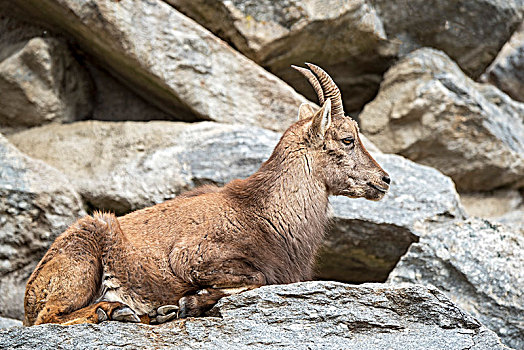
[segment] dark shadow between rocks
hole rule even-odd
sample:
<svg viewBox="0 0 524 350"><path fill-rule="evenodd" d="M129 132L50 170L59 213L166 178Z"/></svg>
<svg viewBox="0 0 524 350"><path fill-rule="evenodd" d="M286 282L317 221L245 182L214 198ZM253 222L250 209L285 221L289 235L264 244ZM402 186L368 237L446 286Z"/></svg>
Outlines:
<svg viewBox="0 0 524 350"><path fill-rule="evenodd" d="M384 282L399 260L406 252L413 242L418 242L418 238L409 228L383 223L377 230L377 224L359 220L351 220L335 218L331 228L318 255L316 269L316 278L323 280L333 280L352 283L377 282Z"/></svg>

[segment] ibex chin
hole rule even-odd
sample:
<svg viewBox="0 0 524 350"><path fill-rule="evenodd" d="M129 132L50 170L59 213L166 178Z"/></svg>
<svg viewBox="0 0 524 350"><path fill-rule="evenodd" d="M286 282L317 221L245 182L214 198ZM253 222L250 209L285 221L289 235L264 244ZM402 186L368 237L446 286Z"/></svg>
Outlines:
<svg viewBox="0 0 524 350"><path fill-rule="evenodd" d="M28 281L25 296L25 325L48 323L77 324L112 320L158 324L175 318L200 315L209 309L223 296L264 285L297 282L311 279L316 250L321 243L328 220L328 196L333 195L380 200L388 190L390 181L388 175L367 152L360 139L356 122L344 114L340 91L328 74L315 65L307 64L309 69L296 67L312 84L318 96L321 108L316 111L314 107L305 103L299 107L299 120L285 132L268 160L251 176L246 179L232 181L223 187L205 186L181 195L174 199L118 218L111 214L96 213L79 220L58 237L38 265Z"/></svg>

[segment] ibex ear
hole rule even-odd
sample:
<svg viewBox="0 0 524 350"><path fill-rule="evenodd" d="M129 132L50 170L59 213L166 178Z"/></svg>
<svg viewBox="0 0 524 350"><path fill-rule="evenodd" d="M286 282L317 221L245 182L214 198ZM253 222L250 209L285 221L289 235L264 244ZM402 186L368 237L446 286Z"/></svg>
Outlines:
<svg viewBox="0 0 524 350"><path fill-rule="evenodd" d="M315 134L320 136L323 138L327 129L328 129L331 124L331 100L328 98L324 103L321 109L317 112L313 118L311 128L311 130L315 136Z"/></svg>
<svg viewBox="0 0 524 350"><path fill-rule="evenodd" d="M302 120L310 117L314 115L315 111L315 109L311 104L307 103L302 103L299 108L298 115L298 120Z"/></svg>

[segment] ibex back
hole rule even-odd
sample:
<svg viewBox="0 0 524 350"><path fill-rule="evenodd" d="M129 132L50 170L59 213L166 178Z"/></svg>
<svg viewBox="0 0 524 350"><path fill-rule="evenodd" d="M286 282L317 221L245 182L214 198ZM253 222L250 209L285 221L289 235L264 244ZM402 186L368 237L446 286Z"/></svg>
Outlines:
<svg viewBox="0 0 524 350"><path fill-rule="evenodd" d="M58 237L36 268L26 285L24 325L47 323L70 324L111 320L151 323L161 323L177 317L196 316L210 309L222 296L267 284L288 283L311 279L314 260L328 221L328 195L339 195L377 200L382 198L389 188L389 177L364 148L359 137L357 123L344 114L339 90L329 76L319 67L308 64L309 69L294 67L306 76L315 89L322 107L317 112L313 106L304 103L299 109L299 120L286 131L269 159L249 178L230 182L223 187L205 186L158 205L130 213L117 219L114 215L97 213L79 220Z"/></svg>

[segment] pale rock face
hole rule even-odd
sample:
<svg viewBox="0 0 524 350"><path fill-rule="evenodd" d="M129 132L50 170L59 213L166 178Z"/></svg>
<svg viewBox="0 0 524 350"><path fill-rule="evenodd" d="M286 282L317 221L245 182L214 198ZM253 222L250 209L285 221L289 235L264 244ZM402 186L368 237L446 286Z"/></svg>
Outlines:
<svg viewBox="0 0 524 350"><path fill-rule="evenodd" d="M159 121L146 123L134 122L113 122L86 121L67 125L51 125L22 132L11 136L11 141L24 152L61 170L69 177L79 192L91 206L114 211L121 214L165 201L184 191L206 183L223 184L237 178L245 178L257 170L261 163L267 159L280 138L280 134L265 129L239 125L220 124L211 122L189 123Z"/></svg>
<svg viewBox="0 0 524 350"><path fill-rule="evenodd" d="M466 0L460 1L446 0L371 0L380 18L384 24L385 31L389 39L400 42L400 54L404 55L415 49L423 47L430 47L444 51L451 58L470 76L476 79L493 60L501 48L521 22L524 14L524 3L520 0Z"/></svg>
<svg viewBox="0 0 524 350"><path fill-rule="evenodd" d="M143 1L114 1L92 0L82 2L50 0L17 1L19 6L47 23L64 31L77 40L81 48L98 59L107 69L138 91L146 99L177 119L189 121L200 120L210 120L227 123L240 123L260 126L274 130L284 130L295 117L297 107L306 100L289 86L225 44L202 27L161 0Z"/></svg>
<svg viewBox="0 0 524 350"><path fill-rule="evenodd" d="M347 111L357 111L374 96L383 73L392 62L397 53L395 44L388 41L381 21L371 3L365 0L342 1L338 0L323 1L311 0L262 1L244 0L227 1L221 0L206 1L202 0L168 0L168 2L223 39L229 42L237 49L287 82L311 100L315 99L314 93L301 75L289 68L291 64L301 65L305 62L312 62L324 68L334 79L341 89Z"/></svg>
<svg viewBox="0 0 524 350"><path fill-rule="evenodd" d="M0 315L0 329L5 328L9 328L17 326L22 326L22 321L10 318L1 317Z"/></svg>
<svg viewBox="0 0 524 350"><path fill-rule="evenodd" d="M524 328L522 324L522 316L524 312L524 296L521 289L524 284L524 238L514 227L495 224L482 219L472 219L467 221L447 223L442 225L429 226L421 230L420 241L412 245L391 273L388 280L393 283L408 282L435 286L445 293L452 301L471 314L487 327L498 334L506 345L519 350L524 346Z"/></svg>
<svg viewBox="0 0 524 350"><path fill-rule="evenodd" d="M214 1L201 1L169 0L167 1L214 32L217 32L233 43L238 49L257 61L267 62L269 58L275 60L280 59L275 49L283 44L277 42L283 40L289 40L291 36L308 30L314 21L330 23L336 20L340 21L346 17L351 17L354 21L352 25L362 33L374 34L377 39L387 39L381 22L368 2L362 0L342 1L337 0L323 1L299 0L288 0L276 2L266 0L262 1L243 0L227 1L220 0ZM281 51L280 55L290 55L292 51L305 51L304 47L289 47L286 53ZM212 16L212 11L221 11L227 18L216 16ZM333 55L344 48L334 46ZM232 24L233 28L227 29L227 24ZM331 40L326 35L323 40ZM356 53L359 47L353 47ZM352 43L346 43L349 47Z"/></svg>
<svg viewBox="0 0 524 350"><path fill-rule="evenodd" d="M459 191L470 191L489 190L504 186L522 187L524 183L524 104L513 101L506 95L490 85L476 83L470 79L442 52L431 49L420 49L408 55L388 71L376 99L367 105L360 116L362 132L384 152L400 154L414 161L437 168L453 179Z"/></svg>
<svg viewBox="0 0 524 350"><path fill-rule="evenodd" d="M460 193L460 199L467 214L471 216L486 218L495 223L501 223L511 227L517 232L518 230L524 234L524 194L517 190L511 189L500 189L495 191L481 192Z"/></svg>

